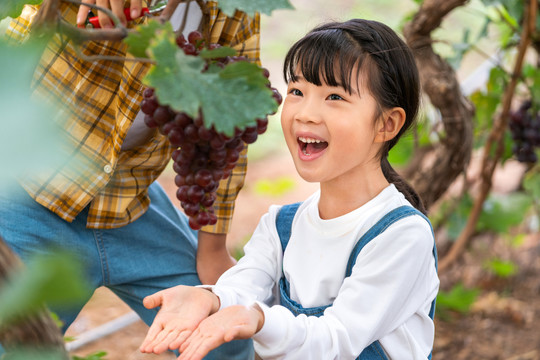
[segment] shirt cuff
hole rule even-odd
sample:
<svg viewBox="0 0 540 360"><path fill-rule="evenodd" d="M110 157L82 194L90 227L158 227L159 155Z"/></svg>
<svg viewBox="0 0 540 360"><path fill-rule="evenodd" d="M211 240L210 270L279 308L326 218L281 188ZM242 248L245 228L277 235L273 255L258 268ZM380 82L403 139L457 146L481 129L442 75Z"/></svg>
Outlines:
<svg viewBox="0 0 540 360"><path fill-rule="evenodd" d="M278 346L282 345L284 338L284 329L286 329L286 323L279 314L279 307L275 307L271 308L267 305L257 300L256 304L260 307L264 314L264 323L261 329L253 336L253 340L256 341L258 346L268 349L274 349Z"/></svg>
<svg viewBox="0 0 540 360"><path fill-rule="evenodd" d="M233 293L227 291L215 285L197 285L196 287L202 288L210 291L219 298L220 304L220 306L219 310L220 310L229 306L237 304L236 303L236 298Z"/></svg>

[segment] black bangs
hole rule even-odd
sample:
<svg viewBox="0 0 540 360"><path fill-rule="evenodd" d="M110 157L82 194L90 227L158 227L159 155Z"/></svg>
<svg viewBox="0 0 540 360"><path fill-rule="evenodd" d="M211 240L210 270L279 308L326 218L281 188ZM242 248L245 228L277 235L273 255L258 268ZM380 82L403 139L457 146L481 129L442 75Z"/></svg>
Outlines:
<svg viewBox="0 0 540 360"><path fill-rule="evenodd" d="M324 83L330 86L341 86L349 93L353 92L351 81L354 69L357 75L359 74L365 55L363 51L347 33L338 29L326 29L312 32L293 45L287 54L284 63L284 76L286 83L297 81L300 74L307 81L315 85L320 86ZM354 86L358 87L358 76L356 76Z"/></svg>

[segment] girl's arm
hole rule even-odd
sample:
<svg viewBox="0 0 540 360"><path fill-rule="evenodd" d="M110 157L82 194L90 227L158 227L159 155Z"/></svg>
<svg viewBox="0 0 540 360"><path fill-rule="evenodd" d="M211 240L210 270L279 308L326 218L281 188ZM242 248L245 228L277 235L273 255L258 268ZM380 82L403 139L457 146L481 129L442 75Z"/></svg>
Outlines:
<svg viewBox="0 0 540 360"><path fill-rule="evenodd" d="M272 289L280 273L281 265L281 246L274 226L270 226L275 220L276 207L272 207L269 214L263 216L251 239L245 247L245 256L233 267L223 274L216 286L208 286L207 289L199 287L178 286L158 292L144 299L144 304L148 309L161 307L140 348L142 352L152 353L160 353L168 349L178 349L203 319L223 308L236 304L246 304L251 305L256 301L269 301L272 297Z"/></svg>

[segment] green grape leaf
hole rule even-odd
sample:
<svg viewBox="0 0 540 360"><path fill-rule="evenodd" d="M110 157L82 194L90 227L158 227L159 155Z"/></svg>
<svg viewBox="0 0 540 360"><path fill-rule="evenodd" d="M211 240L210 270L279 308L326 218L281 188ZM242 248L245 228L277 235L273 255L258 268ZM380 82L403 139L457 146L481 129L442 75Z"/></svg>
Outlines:
<svg viewBox="0 0 540 360"><path fill-rule="evenodd" d="M206 49L201 50L199 56L204 59L215 59L228 56L233 56L237 54L236 50L229 47L221 46L223 47L216 48L211 50L207 49Z"/></svg>
<svg viewBox="0 0 540 360"><path fill-rule="evenodd" d="M155 37L155 35L158 31L168 27L172 29L172 25L168 22L162 24L156 20L150 19L147 24L139 25L135 28L135 31L129 33L129 35L123 40L128 46L128 52L136 57L141 58L148 58L147 49L150 45L150 41Z"/></svg>
<svg viewBox="0 0 540 360"><path fill-rule="evenodd" d="M41 4L42 0L2 0L0 3L0 20L8 17L15 18L19 16L22 12L23 8L25 4L32 5L36 5Z"/></svg>
<svg viewBox="0 0 540 360"><path fill-rule="evenodd" d="M290 0L274 0L270 1L266 0L219 0L218 3L219 8L228 16L233 16L236 10L242 11L251 16L258 12L270 15L273 10L280 9L293 9L293 7L289 1Z"/></svg>
<svg viewBox="0 0 540 360"><path fill-rule="evenodd" d="M232 136L236 127L240 129L255 125L257 118L263 118L277 110L277 104L272 95L272 91L267 87L268 81L264 76L261 68L254 64L239 62L230 64L220 71L201 72L206 64L202 58L186 55L179 49L174 40L174 33L163 32L157 35L149 49L152 59L156 61L156 66L152 67L143 81L147 85L154 88L160 103L171 106L174 110L186 113L193 117L198 116L200 108L204 117L205 126L209 128L214 126L217 131Z"/></svg>

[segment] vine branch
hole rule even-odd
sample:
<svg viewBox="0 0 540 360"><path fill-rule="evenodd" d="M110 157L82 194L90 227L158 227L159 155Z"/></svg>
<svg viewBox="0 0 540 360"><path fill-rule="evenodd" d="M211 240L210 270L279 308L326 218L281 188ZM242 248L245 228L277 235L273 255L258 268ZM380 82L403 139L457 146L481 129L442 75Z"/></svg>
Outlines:
<svg viewBox="0 0 540 360"><path fill-rule="evenodd" d="M514 94L521 72L525 55L528 47L532 39L531 37L535 30L535 25L537 10L537 0L529 1L529 5L525 11L525 20L521 35L519 47L510 82L503 95L502 110L490 133L484 148L481 171L481 181L479 193L474 203L473 208L464 229L448 253L439 263L439 270L443 271L449 267L459 257L466 247L474 231L484 203L488 196L492 186L492 178L498 161L501 157L504 150L504 132L507 126L508 119L512 101Z"/></svg>
<svg viewBox="0 0 540 360"><path fill-rule="evenodd" d="M434 147L428 151L416 151L412 162L414 166L409 166L404 171L405 178L409 179L428 208L441 197L456 178L461 174L468 164L471 156L473 135L472 128L472 120L474 112L474 108L468 99L462 94L459 81L455 72L449 64L434 51L431 33L440 26L445 17L456 8L465 5L468 0L424 0L420 8L411 21L406 24L403 32L407 42L412 50L420 72L420 77L423 91L428 95L431 103L440 111L441 119L445 136L440 139L440 146Z"/></svg>

